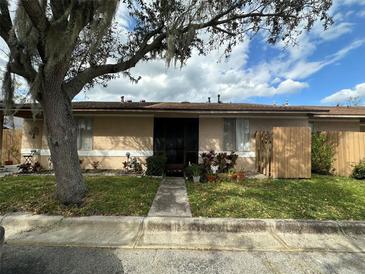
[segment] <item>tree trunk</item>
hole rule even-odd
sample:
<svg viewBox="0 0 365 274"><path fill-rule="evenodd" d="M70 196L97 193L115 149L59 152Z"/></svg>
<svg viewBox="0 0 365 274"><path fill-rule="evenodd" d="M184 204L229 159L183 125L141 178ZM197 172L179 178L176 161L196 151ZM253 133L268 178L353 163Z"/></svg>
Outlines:
<svg viewBox="0 0 365 274"><path fill-rule="evenodd" d="M46 81L44 85L44 90L41 101L47 134L48 144L51 153L51 157L56 177L56 196L58 200L64 204L81 204L86 192L86 186L83 180L77 150L77 127L73 117L71 101L67 95L62 90L60 85Z"/></svg>

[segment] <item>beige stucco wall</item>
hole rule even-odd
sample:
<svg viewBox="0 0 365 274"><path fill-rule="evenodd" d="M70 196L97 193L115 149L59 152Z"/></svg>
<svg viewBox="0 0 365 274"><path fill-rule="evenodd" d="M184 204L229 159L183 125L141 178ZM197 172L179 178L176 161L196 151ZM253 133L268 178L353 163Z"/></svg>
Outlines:
<svg viewBox="0 0 365 274"><path fill-rule="evenodd" d="M199 151L207 151L212 150L219 151L223 150L223 134L224 122L223 118L199 118Z"/></svg>
<svg viewBox="0 0 365 274"><path fill-rule="evenodd" d="M208 150L223 151L223 138L224 122L224 118L219 117L209 118L203 117L205 118L200 118L199 125L199 151L210 151ZM250 126L251 143L250 148L250 152L255 152L255 139L254 135L257 130L270 130L274 127L307 127L309 126L307 118L298 117L296 118L269 118L248 118ZM255 170L255 157L240 156L237 161L237 168L243 168L246 170Z"/></svg>
<svg viewBox="0 0 365 274"><path fill-rule="evenodd" d="M344 120L338 121L340 120L334 121L325 120L321 121L317 120L312 120L311 123L313 126L313 130L318 131L360 131L360 122L361 121L352 119L353 120Z"/></svg>
<svg viewBox="0 0 365 274"><path fill-rule="evenodd" d="M95 117L93 120L93 150L130 150L149 151L153 150L153 117Z"/></svg>
<svg viewBox="0 0 365 274"><path fill-rule="evenodd" d="M224 118L200 118L199 125L199 151L205 151L214 150L219 151L223 150L223 138L224 122ZM255 142L254 135L257 130L270 130L274 127L308 127L308 119L298 118L287 119L277 118L247 118L249 121L251 136L251 151L254 152L255 150Z"/></svg>
<svg viewBox="0 0 365 274"><path fill-rule="evenodd" d="M93 152L102 153L113 151L117 151L118 156L80 156L80 159L83 159L82 168L92 168L92 161L100 161L100 168L105 169L121 169L126 158L125 153L130 152L132 156L136 153L152 153L153 149L153 117L111 117L104 116L93 118ZM46 130L43 127L43 121L39 120L34 121L30 119L25 119L23 125L22 146L23 152L32 149L39 149L48 150ZM49 155L43 155L39 156L35 156L34 161L39 161L44 168L48 168L48 161ZM33 140L29 132L35 126L40 130ZM145 156L136 156L141 162L145 162Z"/></svg>
<svg viewBox="0 0 365 274"><path fill-rule="evenodd" d="M22 143L21 145L22 149L41 149L42 147L43 124L43 121L40 120L24 119L22 131ZM33 137L31 133L34 129L35 128L37 128L38 133Z"/></svg>

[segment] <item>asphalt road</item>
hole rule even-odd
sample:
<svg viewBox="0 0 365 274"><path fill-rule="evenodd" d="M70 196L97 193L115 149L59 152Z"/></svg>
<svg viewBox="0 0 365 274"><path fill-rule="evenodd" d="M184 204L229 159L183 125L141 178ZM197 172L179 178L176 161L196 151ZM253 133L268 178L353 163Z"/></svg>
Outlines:
<svg viewBox="0 0 365 274"><path fill-rule="evenodd" d="M15 246L5 245L0 273L25 273L30 274L35 273L39 274L46 273L65 273L69 274L74 273L104 273L186 273L365 273L365 253L313 252L289 252L231 251L210 251L157 249L122 249L65 247Z"/></svg>

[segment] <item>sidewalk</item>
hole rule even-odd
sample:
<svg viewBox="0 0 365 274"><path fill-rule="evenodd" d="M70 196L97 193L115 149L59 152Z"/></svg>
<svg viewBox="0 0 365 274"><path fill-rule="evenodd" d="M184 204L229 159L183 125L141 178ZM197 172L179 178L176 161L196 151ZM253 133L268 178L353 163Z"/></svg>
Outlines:
<svg viewBox="0 0 365 274"><path fill-rule="evenodd" d="M192 217L192 216L188 199L186 186L183 178L176 178L168 177L163 180L160 185L148 214L149 217Z"/></svg>
<svg viewBox="0 0 365 274"><path fill-rule="evenodd" d="M101 216L70 218L64 218L60 216L28 215L11 215L0 217L1 224L6 230L6 242L11 245L31 245L93 247L146 248L158 248L222 250L283 251L313 251L365 253L365 222L304 221L288 220L256 220L219 218L187 218L165 217L105 217Z"/></svg>

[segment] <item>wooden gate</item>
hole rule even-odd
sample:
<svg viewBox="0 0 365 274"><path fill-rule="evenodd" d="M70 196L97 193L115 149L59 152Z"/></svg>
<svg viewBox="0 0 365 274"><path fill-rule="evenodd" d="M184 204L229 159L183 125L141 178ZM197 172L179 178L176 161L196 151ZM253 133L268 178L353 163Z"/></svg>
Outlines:
<svg viewBox="0 0 365 274"><path fill-rule="evenodd" d="M334 161L333 166L335 175L344 176L350 176L354 167L360 160L365 159L365 132L336 131L330 132L322 132L328 135L329 140L334 147L335 151Z"/></svg>
<svg viewBox="0 0 365 274"><path fill-rule="evenodd" d="M256 167L258 172L270 177L272 176L271 171L272 173L271 167L272 169L272 148L273 136L272 132L268 131L257 131L255 135L256 141Z"/></svg>
<svg viewBox="0 0 365 274"><path fill-rule="evenodd" d="M3 132L2 154L1 156L2 164L6 161L12 161L14 165L15 164L19 164L21 160L21 147L22 133L22 129L4 129Z"/></svg>
<svg viewBox="0 0 365 274"><path fill-rule="evenodd" d="M311 178L311 132L310 128L304 127L274 127L272 133L261 131L256 132L256 165L258 172L274 178Z"/></svg>

